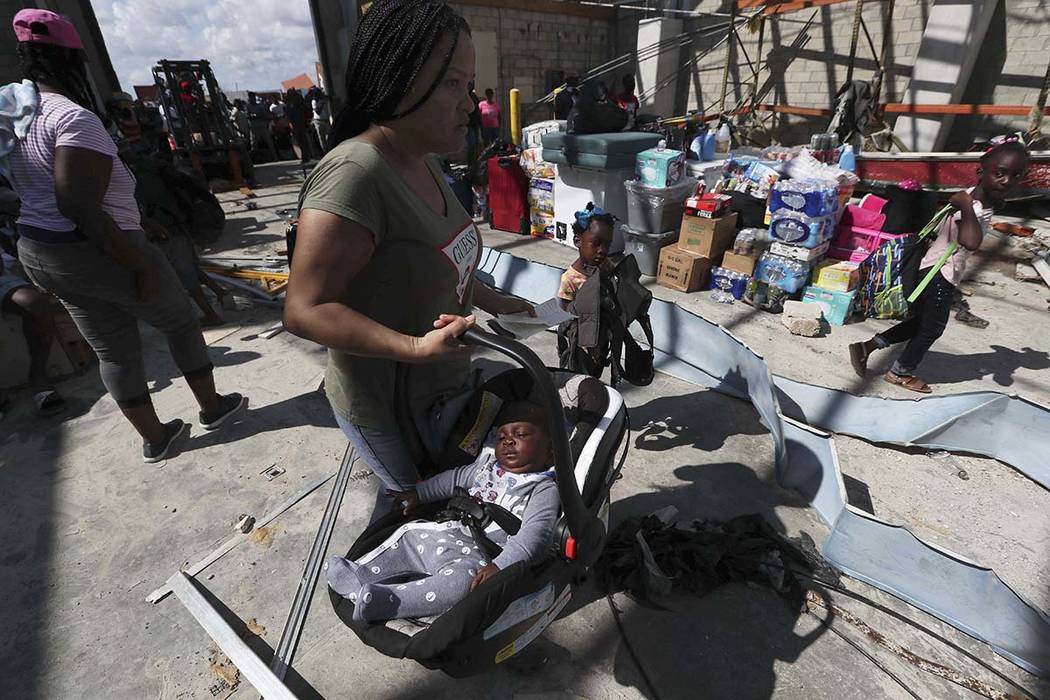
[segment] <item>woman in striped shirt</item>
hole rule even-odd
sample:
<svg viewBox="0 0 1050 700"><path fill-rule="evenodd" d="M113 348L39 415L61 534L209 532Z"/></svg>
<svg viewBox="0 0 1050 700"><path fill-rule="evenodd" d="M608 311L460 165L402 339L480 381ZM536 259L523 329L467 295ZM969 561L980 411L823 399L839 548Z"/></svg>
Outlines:
<svg viewBox="0 0 1050 700"><path fill-rule="evenodd" d="M33 282L60 299L99 358L102 382L144 441L143 456L147 463L165 459L173 442L189 427L180 419L161 424L149 396L137 323L141 319L165 334L173 358L200 404L200 426L214 430L247 402L240 394L218 395L215 390L212 365L195 315L173 269L159 250L148 244L141 229L133 176L117 155L117 148L94 110L96 104L85 72L82 43L73 25L53 12L28 8L17 13L13 23L24 73L39 93L39 108L27 131L8 156L12 183L21 200L18 250L21 263Z"/></svg>

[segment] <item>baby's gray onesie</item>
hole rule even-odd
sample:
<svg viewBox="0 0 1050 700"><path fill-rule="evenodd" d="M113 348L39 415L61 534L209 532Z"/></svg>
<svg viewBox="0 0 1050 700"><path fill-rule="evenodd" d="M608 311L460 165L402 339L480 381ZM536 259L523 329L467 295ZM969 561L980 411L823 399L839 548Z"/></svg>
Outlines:
<svg viewBox="0 0 1050 700"><path fill-rule="evenodd" d="M400 527L378 548L356 562L333 556L326 563L326 576L333 590L355 603L355 617L371 621L442 614L464 597L477 570L488 563L466 527L457 522L436 523L413 521ZM486 535L504 550L491 562L503 569L517 562L538 557L548 547L560 507L553 471L514 474L503 470L496 461L491 448L486 448L474 463L438 475L419 484L416 490L421 503L438 501L451 497L456 486L466 488L474 497L503 506L520 518L523 523L518 533L510 537L494 523L487 528Z"/></svg>

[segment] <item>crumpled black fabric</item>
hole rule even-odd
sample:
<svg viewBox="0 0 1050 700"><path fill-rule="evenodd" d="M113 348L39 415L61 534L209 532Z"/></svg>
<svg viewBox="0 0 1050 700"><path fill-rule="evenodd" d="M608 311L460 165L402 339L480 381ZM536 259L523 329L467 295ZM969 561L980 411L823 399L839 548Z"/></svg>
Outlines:
<svg viewBox="0 0 1050 700"><path fill-rule="evenodd" d="M610 533L602 556L594 568L598 584L608 593L624 590L640 603L666 609L670 594L685 592L701 597L727 582L749 582L770 588L794 606L802 606L804 594L795 571L835 584L838 578L833 569L822 560L811 538L804 533L800 539L793 542L778 534L759 514L748 514L723 522L713 520L693 521L691 527L680 527L673 523L666 523L654 515L628 518Z"/></svg>

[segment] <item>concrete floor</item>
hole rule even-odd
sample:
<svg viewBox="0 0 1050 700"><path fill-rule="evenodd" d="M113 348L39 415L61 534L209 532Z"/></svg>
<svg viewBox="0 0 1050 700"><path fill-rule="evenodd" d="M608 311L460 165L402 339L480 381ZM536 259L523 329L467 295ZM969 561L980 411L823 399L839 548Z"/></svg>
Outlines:
<svg viewBox="0 0 1050 700"><path fill-rule="evenodd" d="M345 444L318 389L324 362L323 350L286 332L266 341L255 334L280 319L278 310L243 302L224 327L207 332L220 388L249 394L252 407L234 424L207 436L197 429L178 454L162 465L142 465L137 442L93 372L61 384L72 405L66 416L37 420L22 399L0 424L0 591L1 698L202 698L258 696L242 678L239 683L203 630L174 598L152 605L143 599L177 569L200 558L229 536L239 513L261 516L312 479L336 469ZM766 590L733 585L697 600L681 599L673 611L646 610L617 594L624 629L659 697L910 698L890 676L811 615L794 611ZM782 533L822 538L827 530L801 498L773 483L771 442L749 404L660 375L650 387L624 389L635 431L624 475L614 491L613 520L674 504L686 520L760 512ZM362 644L334 617L323 588L316 593L289 684L301 697L426 698L653 698L602 595L585 587L538 644L550 661L537 673L505 668L477 678L456 681L407 661L387 659ZM960 455L951 459L971 476L964 482L943 462L911 450L890 449L847 438L836 439L851 501L932 541L992 567L1006 582L1045 610L1050 608L1047 565L1050 494L997 461ZM953 323L929 360L928 378L941 392L1001 389L1050 405L1046 353L1029 349L1050 347L1044 287L1018 283L987 269L971 302L974 312L994 322L983 332ZM198 579L232 612L250 644L265 656L277 643L329 491L326 485L202 573ZM774 373L862 393L901 396L880 381L858 382L844 358L847 342L870 336L881 324L871 322L834 329L827 339L790 337L777 318L742 305L714 305L705 294L682 295L658 287L654 291L723 324L767 359ZM848 587L930 628L979 659L985 666L884 612L834 593L829 598L901 645L1006 691L1050 697L1050 688L961 633L861 583L847 581ZM293 165L262 166L254 211L237 192L224 196L231 222L210 256L269 255L284 242L278 208L293 206L302 176ZM143 332L155 402L162 417L194 417L194 403L157 333ZM969 698L977 695L905 664L838 619L831 627L872 655L920 697ZM368 519L378 481L359 463L345 497L331 549L345 552ZM486 231L486 244L563 266L573 254L551 243ZM531 344L549 361L553 359L553 339L544 333ZM259 473L275 463L288 471L270 483Z"/></svg>

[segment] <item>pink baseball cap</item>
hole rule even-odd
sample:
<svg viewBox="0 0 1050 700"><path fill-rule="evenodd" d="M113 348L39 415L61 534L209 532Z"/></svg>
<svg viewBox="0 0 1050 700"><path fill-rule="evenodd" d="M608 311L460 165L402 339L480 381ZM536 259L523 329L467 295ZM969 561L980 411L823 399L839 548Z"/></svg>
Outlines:
<svg viewBox="0 0 1050 700"><path fill-rule="evenodd" d="M49 44L71 49L83 50L83 45L75 26L67 19L49 10L28 8L18 11L13 20L13 28L18 42L28 42Z"/></svg>

